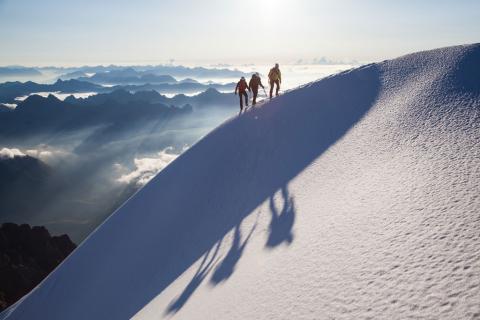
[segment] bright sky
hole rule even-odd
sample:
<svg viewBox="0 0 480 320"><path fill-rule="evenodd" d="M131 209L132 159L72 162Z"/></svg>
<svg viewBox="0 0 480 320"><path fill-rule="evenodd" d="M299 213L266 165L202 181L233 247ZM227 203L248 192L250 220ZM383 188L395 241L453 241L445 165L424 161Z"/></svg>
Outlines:
<svg viewBox="0 0 480 320"><path fill-rule="evenodd" d="M419 50L480 41L480 0L404 0L400 1L374 0L191 0L0 0L0 65L72 65L95 64L150 64L165 63L172 59L178 64L265 63L275 61L287 63L301 59L308 60L325 56L334 60L355 60L364 61L380 60Z"/></svg>

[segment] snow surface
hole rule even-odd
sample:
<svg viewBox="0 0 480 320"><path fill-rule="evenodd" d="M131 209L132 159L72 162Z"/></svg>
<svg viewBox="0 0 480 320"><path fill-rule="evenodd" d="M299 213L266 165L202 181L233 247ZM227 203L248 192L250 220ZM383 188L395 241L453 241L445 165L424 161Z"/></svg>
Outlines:
<svg viewBox="0 0 480 320"><path fill-rule="evenodd" d="M344 72L289 92L255 110L227 121L175 160L118 210L30 294L0 315L0 319L128 319L292 319L480 319L480 44L422 52Z"/></svg>

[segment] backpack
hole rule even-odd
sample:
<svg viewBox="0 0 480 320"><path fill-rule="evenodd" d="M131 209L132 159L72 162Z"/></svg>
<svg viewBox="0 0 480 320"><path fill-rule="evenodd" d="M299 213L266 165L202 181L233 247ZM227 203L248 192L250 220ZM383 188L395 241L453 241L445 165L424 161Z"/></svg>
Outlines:
<svg viewBox="0 0 480 320"><path fill-rule="evenodd" d="M279 80L279 70L274 68L272 68L269 73L268 76L271 81L274 81Z"/></svg>
<svg viewBox="0 0 480 320"><path fill-rule="evenodd" d="M260 82L260 78L257 76L255 75L254 74L250 80L249 85L251 87L258 87Z"/></svg>
<svg viewBox="0 0 480 320"><path fill-rule="evenodd" d="M240 80L238 84L238 88L240 92L242 92L246 90L248 86L247 85L246 80Z"/></svg>

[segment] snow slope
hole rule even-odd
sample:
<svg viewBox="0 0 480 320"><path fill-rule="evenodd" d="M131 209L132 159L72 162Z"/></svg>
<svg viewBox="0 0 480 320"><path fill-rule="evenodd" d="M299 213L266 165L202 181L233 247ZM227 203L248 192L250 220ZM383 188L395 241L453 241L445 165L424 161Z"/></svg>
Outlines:
<svg viewBox="0 0 480 320"><path fill-rule="evenodd" d="M257 109L230 120L212 132L172 163L117 211L35 290L1 315L1 319L142 319L360 319L372 318L393 319L472 319L480 316L480 44L421 52L342 73L310 84L290 92Z"/></svg>

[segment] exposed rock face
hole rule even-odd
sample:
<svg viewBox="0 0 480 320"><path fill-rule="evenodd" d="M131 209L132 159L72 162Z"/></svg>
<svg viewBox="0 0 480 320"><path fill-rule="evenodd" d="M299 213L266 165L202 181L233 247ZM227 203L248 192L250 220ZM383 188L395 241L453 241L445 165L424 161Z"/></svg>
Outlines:
<svg viewBox="0 0 480 320"><path fill-rule="evenodd" d="M55 236L51 236L47 229L42 226L31 227L26 224L19 225L11 223L5 223L0 226L0 311L14 303L33 288L41 281L61 262L74 250L76 246L67 235Z"/></svg>

